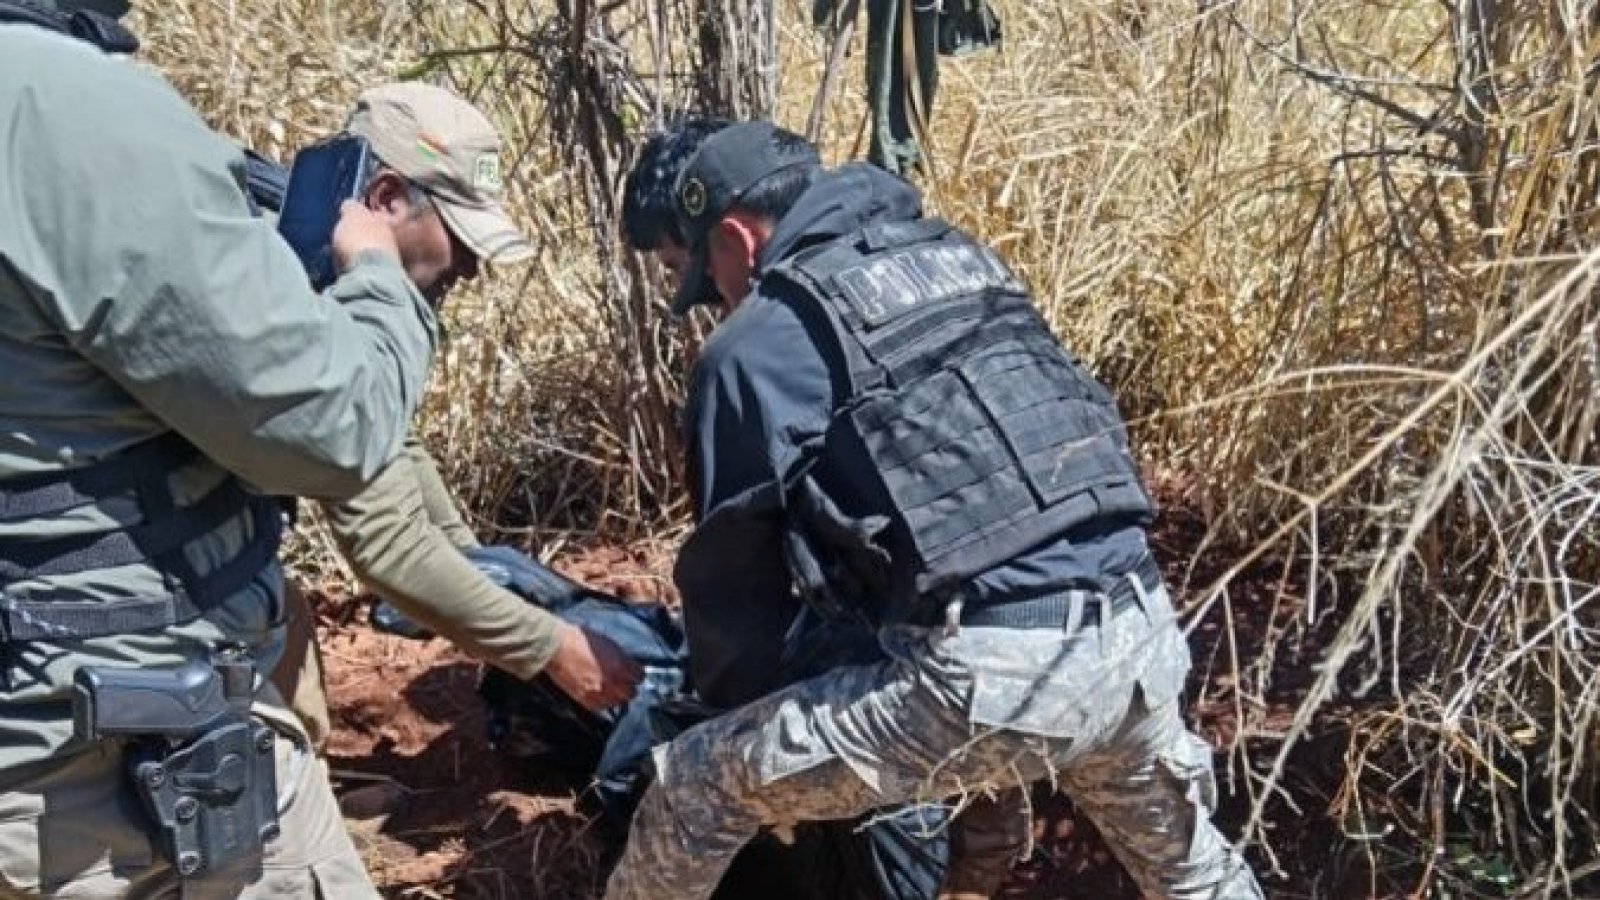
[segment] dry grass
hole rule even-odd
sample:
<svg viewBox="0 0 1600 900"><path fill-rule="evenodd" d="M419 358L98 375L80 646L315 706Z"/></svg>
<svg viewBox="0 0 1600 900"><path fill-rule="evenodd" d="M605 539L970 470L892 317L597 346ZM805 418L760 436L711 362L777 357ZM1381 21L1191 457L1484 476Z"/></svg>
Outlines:
<svg viewBox="0 0 1600 900"><path fill-rule="evenodd" d="M1233 563L1193 590L1195 618L1233 603L1230 586L1249 565L1278 565L1299 621L1235 674L1245 718L1236 751L1258 755L1249 838L1278 853L1264 824L1290 810L1280 788L1297 737L1328 726L1317 714L1333 696L1353 704L1346 785L1326 785L1334 819L1392 835L1373 862L1407 873L1419 895L1563 895L1572 873L1593 873L1597 859L1600 572L1597 304L1597 8L1591 1L1456 0L1438 3L1129 0L1036 4L1007 0L1005 52L946 64L935 113L930 205L997 244L1025 276L1059 332L1118 391L1146 457L1186 477L1211 529L1201 553ZM616 247L613 205L630 138L671 112L710 97L755 107L774 96L779 121L802 127L828 52L798 0L776 6L782 78L699 75L690 0L611 5L278 0L244 5L175 0L138 20L154 59L218 127L279 156L333 126L358 87L390 77L426 77L457 87L490 107L510 138L515 209L542 241L539 259L453 302L452 333L424 427L484 527L631 538L668 533L682 523L672 420L688 348L664 323L654 274ZM1250 699L1268 696L1278 645L1319 629L1334 634L1287 734L1267 735ZM860 58L853 58L824 119L823 145L834 160L861 149Z"/></svg>

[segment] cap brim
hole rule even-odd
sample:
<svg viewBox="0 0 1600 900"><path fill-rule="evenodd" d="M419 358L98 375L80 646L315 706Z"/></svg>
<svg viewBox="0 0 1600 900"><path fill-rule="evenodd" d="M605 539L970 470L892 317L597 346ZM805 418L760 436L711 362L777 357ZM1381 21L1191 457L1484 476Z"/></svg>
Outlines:
<svg viewBox="0 0 1600 900"><path fill-rule="evenodd" d="M671 312L677 316L683 316L696 305L705 304L715 304L719 299L707 268L707 255L704 249L697 252L691 252L683 277L671 305Z"/></svg>
<svg viewBox="0 0 1600 900"><path fill-rule="evenodd" d="M516 263L530 258L535 252L532 244L498 204L480 208L468 207L452 203L435 196L434 201L446 225L454 236L470 249L483 262L498 264Z"/></svg>

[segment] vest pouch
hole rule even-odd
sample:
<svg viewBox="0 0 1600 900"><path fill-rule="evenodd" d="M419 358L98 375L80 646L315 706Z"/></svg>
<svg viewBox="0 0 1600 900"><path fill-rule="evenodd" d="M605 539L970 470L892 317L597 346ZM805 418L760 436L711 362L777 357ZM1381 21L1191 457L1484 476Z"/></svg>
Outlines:
<svg viewBox="0 0 1600 900"><path fill-rule="evenodd" d="M978 397L960 373L945 369L900 391L883 392L867 397L851 411L851 421L873 460L897 514L903 519L917 555L929 569L960 542L988 524L1022 518L1038 508L1031 491L1018 476L1004 437L986 414Z"/></svg>
<svg viewBox="0 0 1600 900"><path fill-rule="evenodd" d="M786 490L789 513L784 545L797 586L810 605L829 620L856 619L865 611L882 609L892 598L894 587L891 555L884 542L891 520L883 515L855 518L843 512L819 485L811 472L805 473Z"/></svg>
<svg viewBox="0 0 1600 900"><path fill-rule="evenodd" d="M1059 347L1031 345L1019 342L973 358L961 366L962 377L1005 444L1010 460L1022 475L1040 508L1077 501L1085 506L1090 516L1121 511L1102 509L1096 498L1116 486L1134 483L1132 461L1126 451L1126 433L1108 395L1097 383L1080 375L1073 362ZM1069 443L1062 444L1063 435L1075 436Z"/></svg>
<svg viewBox="0 0 1600 900"><path fill-rule="evenodd" d="M869 454L922 566L917 587L919 594L954 586L995 563L1096 517L1147 513L1150 508L1125 445L1125 432L1105 390L1084 375L1060 348L1043 341L1003 341L897 390L880 390L867 395L850 409L850 423Z"/></svg>
<svg viewBox="0 0 1600 900"><path fill-rule="evenodd" d="M40 0L0 0L0 23L17 23L33 25L87 42L108 53L131 54L137 51L140 45L136 36L111 15L88 9L66 12L58 10L53 3L45 3Z"/></svg>

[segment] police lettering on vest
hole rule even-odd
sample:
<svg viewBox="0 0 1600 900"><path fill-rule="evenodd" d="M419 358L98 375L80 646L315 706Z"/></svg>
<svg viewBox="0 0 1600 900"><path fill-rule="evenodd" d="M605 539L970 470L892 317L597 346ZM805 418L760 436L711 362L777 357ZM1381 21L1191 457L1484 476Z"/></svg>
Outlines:
<svg viewBox="0 0 1600 900"><path fill-rule="evenodd" d="M915 305L939 303L984 290L993 284L1017 294L1024 290L990 249L977 244L924 246L874 259L835 274L838 291L861 315L869 325L879 326Z"/></svg>

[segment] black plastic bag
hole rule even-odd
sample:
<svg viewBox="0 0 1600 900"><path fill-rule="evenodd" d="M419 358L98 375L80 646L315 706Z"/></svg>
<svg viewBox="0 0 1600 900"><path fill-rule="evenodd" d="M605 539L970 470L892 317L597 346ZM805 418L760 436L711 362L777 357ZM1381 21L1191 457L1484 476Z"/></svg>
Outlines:
<svg viewBox="0 0 1600 900"><path fill-rule="evenodd" d="M503 752L563 772L575 780L594 782L583 796L582 802L620 842L651 774L651 748L719 712L700 703L687 689L685 640L677 620L665 606L632 604L568 580L513 548L494 546L464 552L493 582L576 625L609 638L639 663L647 675L630 704L597 715L574 702L543 675L525 682L499 670L488 669L478 690L488 708L489 740ZM724 900L933 900L944 877L948 862L947 811L936 804L875 813L859 821L806 823L795 830L792 844L764 834L750 843L735 859L715 896ZM383 602L372 613L373 624L388 632L421 636L427 633Z"/></svg>

